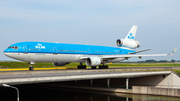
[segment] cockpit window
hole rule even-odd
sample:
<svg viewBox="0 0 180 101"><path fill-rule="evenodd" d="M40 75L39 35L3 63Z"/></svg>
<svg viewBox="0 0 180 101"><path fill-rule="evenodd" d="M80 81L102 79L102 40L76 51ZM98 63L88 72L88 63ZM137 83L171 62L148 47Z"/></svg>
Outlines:
<svg viewBox="0 0 180 101"><path fill-rule="evenodd" d="M18 49L18 46L10 46L7 48Z"/></svg>

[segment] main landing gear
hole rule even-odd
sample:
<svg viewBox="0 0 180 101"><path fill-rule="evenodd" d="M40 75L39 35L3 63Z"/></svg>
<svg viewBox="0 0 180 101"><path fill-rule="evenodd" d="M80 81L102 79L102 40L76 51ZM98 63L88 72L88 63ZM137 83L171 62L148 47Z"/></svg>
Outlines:
<svg viewBox="0 0 180 101"><path fill-rule="evenodd" d="M86 65L83 65L81 61L80 65L77 66L77 69L86 69Z"/></svg>
<svg viewBox="0 0 180 101"><path fill-rule="evenodd" d="M86 65L83 65L81 61L80 65L77 66L77 69L86 69ZM108 65L103 65L105 64L101 65L100 64L99 69L108 69ZM91 69L97 69L96 66L91 66Z"/></svg>
<svg viewBox="0 0 180 101"><path fill-rule="evenodd" d="M108 69L108 65L101 65L100 64L99 69ZM96 69L96 66L91 66L91 69Z"/></svg>
<svg viewBox="0 0 180 101"><path fill-rule="evenodd" d="M101 65L100 64L99 69L108 69L108 65Z"/></svg>
<svg viewBox="0 0 180 101"><path fill-rule="evenodd" d="M96 66L91 66L91 69L96 69Z"/></svg>
<svg viewBox="0 0 180 101"><path fill-rule="evenodd" d="M32 71L34 70L33 66L34 62L30 62L29 64L30 64L29 70Z"/></svg>

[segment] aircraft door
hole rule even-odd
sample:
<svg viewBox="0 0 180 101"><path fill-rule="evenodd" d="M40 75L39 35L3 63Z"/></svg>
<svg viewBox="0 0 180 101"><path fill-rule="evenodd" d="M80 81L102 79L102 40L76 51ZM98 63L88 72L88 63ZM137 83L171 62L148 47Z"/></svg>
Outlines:
<svg viewBox="0 0 180 101"><path fill-rule="evenodd" d="M53 55L57 55L57 48L55 47L53 47Z"/></svg>
<svg viewBox="0 0 180 101"><path fill-rule="evenodd" d="M91 55L92 53L91 49L88 49L88 55Z"/></svg>
<svg viewBox="0 0 180 101"><path fill-rule="evenodd" d="M23 46L24 51L24 55L22 55L24 59L22 60L27 61L31 62L29 61L31 61L30 54L28 54L28 47L27 46Z"/></svg>
<svg viewBox="0 0 180 101"><path fill-rule="evenodd" d="M27 46L23 46L24 50L24 54L27 54L28 51Z"/></svg>

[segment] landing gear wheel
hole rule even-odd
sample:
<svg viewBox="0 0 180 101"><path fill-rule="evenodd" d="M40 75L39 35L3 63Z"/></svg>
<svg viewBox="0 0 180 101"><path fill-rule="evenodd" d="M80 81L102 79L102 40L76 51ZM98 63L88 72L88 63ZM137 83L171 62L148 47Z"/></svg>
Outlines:
<svg viewBox="0 0 180 101"><path fill-rule="evenodd" d="M80 66L78 64L77 69L80 69Z"/></svg>
<svg viewBox="0 0 180 101"><path fill-rule="evenodd" d="M33 66L34 62L29 62L30 65L29 70L32 71L34 70Z"/></svg>
<svg viewBox="0 0 180 101"><path fill-rule="evenodd" d="M96 69L96 66L93 66L90 68L95 69Z"/></svg>
<svg viewBox="0 0 180 101"><path fill-rule="evenodd" d="M84 64L83 69L86 69L86 65L85 66Z"/></svg>
<svg viewBox="0 0 180 101"><path fill-rule="evenodd" d="M81 65L83 64L79 65L78 64L77 69L86 69L86 65Z"/></svg>
<svg viewBox="0 0 180 101"><path fill-rule="evenodd" d="M99 68L99 69L103 69L104 67L100 65Z"/></svg>
<svg viewBox="0 0 180 101"><path fill-rule="evenodd" d="M29 67L29 70L32 71L35 69L33 67Z"/></svg>
<svg viewBox="0 0 180 101"><path fill-rule="evenodd" d="M101 65L100 64L99 69L108 69L108 65Z"/></svg>
<svg viewBox="0 0 180 101"><path fill-rule="evenodd" d="M106 65L105 68L108 69L108 65Z"/></svg>

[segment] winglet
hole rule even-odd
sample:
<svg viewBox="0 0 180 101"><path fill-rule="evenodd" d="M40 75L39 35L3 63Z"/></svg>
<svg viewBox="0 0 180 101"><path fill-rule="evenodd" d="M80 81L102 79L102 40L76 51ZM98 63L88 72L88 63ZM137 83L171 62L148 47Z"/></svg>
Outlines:
<svg viewBox="0 0 180 101"><path fill-rule="evenodd" d="M176 52L177 48L177 47L168 55L172 55L171 56Z"/></svg>

